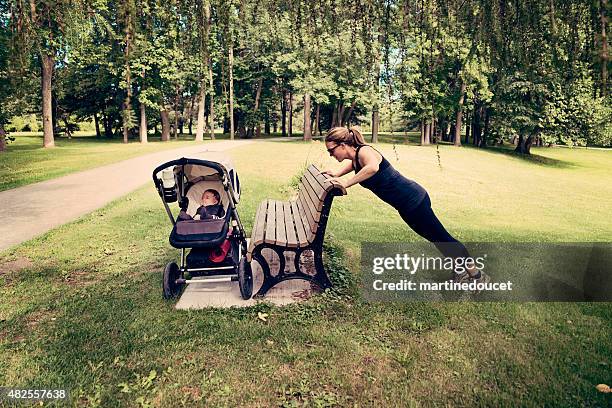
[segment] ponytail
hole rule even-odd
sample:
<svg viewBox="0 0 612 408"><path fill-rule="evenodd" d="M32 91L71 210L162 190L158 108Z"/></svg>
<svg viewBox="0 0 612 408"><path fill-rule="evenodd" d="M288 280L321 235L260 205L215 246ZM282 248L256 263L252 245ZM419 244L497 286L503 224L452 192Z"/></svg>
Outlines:
<svg viewBox="0 0 612 408"><path fill-rule="evenodd" d="M356 147L366 145L365 140L359 128L354 126L350 128L340 127L335 127L330 129L325 139L326 142L330 142L343 143L350 146Z"/></svg>
<svg viewBox="0 0 612 408"><path fill-rule="evenodd" d="M358 127L353 127L349 128L349 130L350 135L351 134L353 141L353 145L356 146L361 146L366 145L365 139L364 138Z"/></svg>

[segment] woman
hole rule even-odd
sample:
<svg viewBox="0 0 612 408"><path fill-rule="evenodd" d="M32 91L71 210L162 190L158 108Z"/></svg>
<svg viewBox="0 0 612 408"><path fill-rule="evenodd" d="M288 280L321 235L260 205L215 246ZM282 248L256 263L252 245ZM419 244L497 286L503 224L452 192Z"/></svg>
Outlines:
<svg viewBox="0 0 612 408"><path fill-rule="evenodd" d="M355 175L346 181L336 180L348 188L358 183L370 190L381 199L395 208L406 223L418 234L434 244L445 256L455 258L466 258L470 256L464 245L451 236L442 225L432 210L429 196L425 189L417 183L402 176L377 150L366 144L363 136L357 128L353 127L349 129L341 127L335 127L330 130L325 138L325 142L328 153L339 162L348 161L337 171L324 171L333 178L337 178L354 171ZM454 282L489 282L489 277L483 272L478 270L473 266L468 266L467 273L455 273Z"/></svg>

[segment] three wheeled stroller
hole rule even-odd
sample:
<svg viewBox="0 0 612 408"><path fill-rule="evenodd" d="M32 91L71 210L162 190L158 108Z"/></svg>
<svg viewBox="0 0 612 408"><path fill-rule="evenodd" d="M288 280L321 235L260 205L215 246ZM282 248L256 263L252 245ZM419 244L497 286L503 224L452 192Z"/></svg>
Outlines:
<svg viewBox="0 0 612 408"><path fill-rule="evenodd" d="M176 298L186 284L195 283L238 281L242 299L248 299L252 296L253 281L250 263L246 259L247 244L245 232L236 208L240 198L240 187L238 175L228 157L219 153L207 153L207 160L184 158L167 162L157 167L153 172L154 182L173 227L169 239L171 246L181 250L179 266L174 262L167 263L163 275L163 295L165 299ZM194 219L204 191L211 189L217 191L224 211L218 219ZM186 220L175 218L168 203L178 203L179 210L189 215Z"/></svg>

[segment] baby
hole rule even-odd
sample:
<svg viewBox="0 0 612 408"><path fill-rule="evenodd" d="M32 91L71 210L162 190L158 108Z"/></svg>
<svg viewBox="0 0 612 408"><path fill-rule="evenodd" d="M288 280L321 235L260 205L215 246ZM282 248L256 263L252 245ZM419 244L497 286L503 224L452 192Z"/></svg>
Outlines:
<svg viewBox="0 0 612 408"><path fill-rule="evenodd" d="M220 195L215 189L206 189L201 196L200 206L196 211L196 215L199 215L199 220L212 219L222 218L225 214L223 207L220 203ZM185 212L187 211L180 211L178 218L179 221L192 220L195 219Z"/></svg>

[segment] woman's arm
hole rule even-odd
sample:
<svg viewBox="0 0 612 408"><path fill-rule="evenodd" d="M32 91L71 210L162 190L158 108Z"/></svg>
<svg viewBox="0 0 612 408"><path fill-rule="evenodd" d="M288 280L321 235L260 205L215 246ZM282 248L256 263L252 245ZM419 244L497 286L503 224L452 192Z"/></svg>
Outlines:
<svg viewBox="0 0 612 408"><path fill-rule="evenodd" d="M327 174L334 178L340 177L346 174L347 174L353 170L352 163L349 159L338 171L328 170L323 171L324 174Z"/></svg>
<svg viewBox="0 0 612 408"><path fill-rule="evenodd" d="M372 148L361 148L359 158L360 164L362 167L360 171L347 181L344 184L346 188L350 187L363 181L371 177L379 170L379 166L382 159L379 154Z"/></svg>

